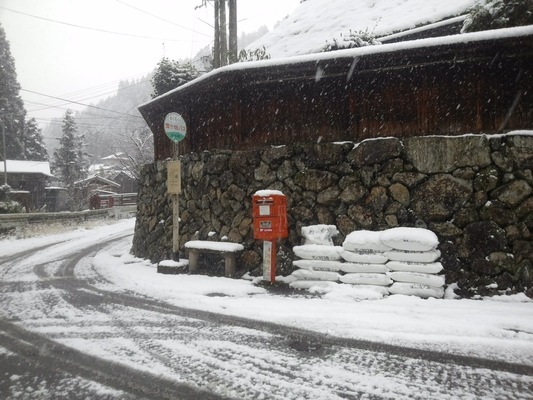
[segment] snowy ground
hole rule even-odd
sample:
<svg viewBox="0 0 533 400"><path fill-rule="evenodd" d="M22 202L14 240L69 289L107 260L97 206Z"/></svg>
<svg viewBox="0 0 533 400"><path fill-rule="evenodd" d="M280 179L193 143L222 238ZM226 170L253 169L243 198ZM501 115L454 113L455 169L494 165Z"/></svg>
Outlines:
<svg viewBox="0 0 533 400"><path fill-rule="evenodd" d="M108 280L100 283L100 289L115 291L130 290L177 306L266 321L302 328L340 337L355 338L385 343L524 364L533 365L533 301L524 295L502 296L477 300L433 299L424 300L413 297L396 295L376 300L375 294L355 290L349 285L336 285L319 297L307 296L287 297L273 294L247 280L236 280L217 277L156 274L156 264L130 256L131 237L97 254L92 261L92 267ZM96 242L119 233L133 232L134 220L127 220L111 225L73 230L58 234L16 240L12 238L0 240L0 258L52 243L67 241L63 246L65 251L88 242ZM78 277L89 273L89 267L79 266L75 272ZM61 246L56 246L53 251L56 258L61 256ZM39 254L41 260L52 255ZM205 296L214 293L226 296Z"/></svg>

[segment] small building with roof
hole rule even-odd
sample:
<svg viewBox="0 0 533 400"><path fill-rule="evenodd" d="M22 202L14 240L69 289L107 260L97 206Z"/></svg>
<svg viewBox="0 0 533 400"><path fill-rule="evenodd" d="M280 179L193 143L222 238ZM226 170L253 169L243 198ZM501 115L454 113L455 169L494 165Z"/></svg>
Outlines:
<svg viewBox="0 0 533 400"><path fill-rule="evenodd" d="M6 180L6 173L4 165L6 165L7 171L7 183L11 188L12 198L22 204L28 211L40 209L46 204L46 199L45 188L48 182L53 176L50 171L50 163L46 161L7 160L6 163L0 162L0 182L4 183Z"/></svg>

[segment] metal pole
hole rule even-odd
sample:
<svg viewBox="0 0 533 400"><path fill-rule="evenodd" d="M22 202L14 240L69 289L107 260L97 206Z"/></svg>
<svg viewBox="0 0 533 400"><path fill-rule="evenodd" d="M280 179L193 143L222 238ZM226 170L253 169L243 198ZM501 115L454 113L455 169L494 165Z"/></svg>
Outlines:
<svg viewBox="0 0 533 400"><path fill-rule="evenodd" d="M180 243L179 234L179 194L177 193L172 195L173 205L173 261L179 261L179 241ZM179 147L178 142L174 142L174 148L173 161L179 161Z"/></svg>
<svg viewBox="0 0 533 400"><path fill-rule="evenodd" d="M2 120L0 120L0 122L2 126L3 148L3 152L4 170L4 183L7 187L7 154L6 149L5 134L5 130L4 121Z"/></svg>
<svg viewBox="0 0 533 400"><path fill-rule="evenodd" d="M276 240L278 239L273 239L272 242L271 266L270 282L275 284L276 278L276 271L277 261L276 257L277 255Z"/></svg>

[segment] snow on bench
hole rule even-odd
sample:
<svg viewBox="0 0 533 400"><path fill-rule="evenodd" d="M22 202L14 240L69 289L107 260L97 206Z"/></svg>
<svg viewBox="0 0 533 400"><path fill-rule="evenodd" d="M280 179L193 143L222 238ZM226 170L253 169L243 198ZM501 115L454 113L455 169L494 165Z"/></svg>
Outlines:
<svg viewBox="0 0 533 400"><path fill-rule="evenodd" d="M184 246L189 252L189 272L196 272L198 265L198 258L200 253L220 254L224 257L225 263L225 277L234 277L236 269L235 253L244 250L244 246L238 243L226 242L217 242L209 241L195 240L186 242Z"/></svg>

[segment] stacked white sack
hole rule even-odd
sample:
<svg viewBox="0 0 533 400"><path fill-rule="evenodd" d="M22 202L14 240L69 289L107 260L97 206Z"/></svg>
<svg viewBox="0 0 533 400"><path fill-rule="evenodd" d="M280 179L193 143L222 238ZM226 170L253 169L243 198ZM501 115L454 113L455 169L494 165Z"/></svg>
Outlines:
<svg viewBox="0 0 533 400"><path fill-rule="evenodd" d="M384 295L388 294L387 288L392 282L388 275L388 269L385 264L389 259L383 254L391 248L382 243L379 232L361 230L352 232L346 236L341 254L341 256L346 262L341 265L341 271L346 273L339 278L341 282L357 286L364 286L375 290Z"/></svg>
<svg viewBox="0 0 533 400"><path fill-rule="evenodd" d="M333 245L332 237L338 234L337 228L333 225L313 225L315 226L303 227L301 231L305 241L305 245L292 247L295 255L301 259L292 263L300 269L291 274L291 278L295 279L289 285L294 288L303 289L307 289L313 286L324 286L331 282L338 281L341 261L340 252L343 248Z"/></svg>
<svg viewBox="0 0 533 400"><path fill-rule="evenodd" d="M390 276L394 282L389 290L391 294L399 294L412 295L424 298L430 297L443 298L445 280L443 275L437 275L443 268L441 263L436 261L440 256L440 251L435 248L439 245L437 236L429 230L420 228L393 228L380 233L382 242L393 248L385 253L388 258L387 267L391 270Z"/></svg>
<svg viewBox="0 0 533 400"><path fill-rule="evenodd" d="M333 246L333 242L332 238L338 236L338 231L335 225L327 225L321 224L301 228L301 232L305 240L304 244L313 244Z"/></svg>

